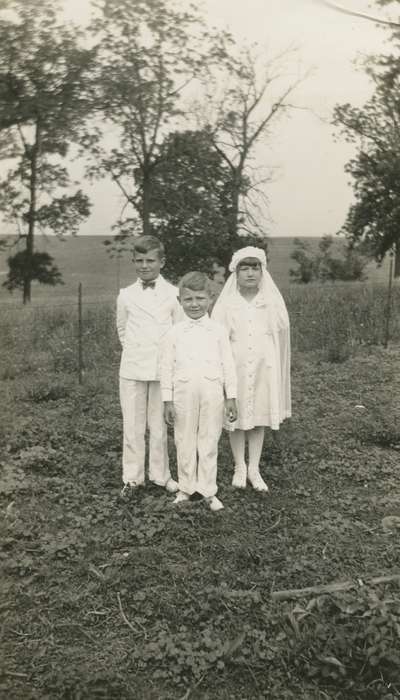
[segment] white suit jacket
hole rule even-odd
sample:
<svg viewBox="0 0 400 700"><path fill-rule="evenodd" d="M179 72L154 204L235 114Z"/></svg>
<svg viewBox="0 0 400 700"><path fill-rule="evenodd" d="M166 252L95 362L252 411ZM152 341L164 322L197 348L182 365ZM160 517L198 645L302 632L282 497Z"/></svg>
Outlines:
<svg viewBox="0 0 400 700"><path fill-rule="evenodd" d="M154 290L150 288L144 290L140 280L125 288L121 289L117 301L117 329L122 348L122 353L120 367L120 377L125 379L149 381L158 379L159 373L159 349L161 340L172 325L182 318L182 309L177 299L178 289L159 275Z"/></svg>
<svg viewBox="0 0 400 700"><path fill-rule="evenodd" d="M160 362L160 377L162 398L164 402L172 400L174 387L177 382L188 382L193 376L206 378L212 381L220 381L225 390L226 398L236 398L236 372L231 348L227 331L221 324L210 319L207 314L198 320L192 320L187 317L168 331L162 343Z"/></svg>

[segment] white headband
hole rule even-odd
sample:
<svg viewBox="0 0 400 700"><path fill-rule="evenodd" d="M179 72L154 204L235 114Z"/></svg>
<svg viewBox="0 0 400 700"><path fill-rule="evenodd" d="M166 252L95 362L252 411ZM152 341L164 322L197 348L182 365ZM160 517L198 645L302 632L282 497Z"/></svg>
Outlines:
<svg viewBox="0 0 400 700"><path fill-rule="evenodd" d="M229 266L229 271L234 272L241 261L246 258L256 258L260 263L262 267L266 268L267 262L265 253L263 249L257 247L249 246L238 250L235 252L232 258L231 262Z"/></svg>

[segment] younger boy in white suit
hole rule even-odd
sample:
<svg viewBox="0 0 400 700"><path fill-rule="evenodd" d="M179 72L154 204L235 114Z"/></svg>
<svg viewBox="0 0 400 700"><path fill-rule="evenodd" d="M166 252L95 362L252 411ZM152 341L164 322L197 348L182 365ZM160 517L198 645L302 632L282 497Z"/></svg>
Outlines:
<svg viewBox="0 0 400 700"><path fill-rule="evenodd" d="M222 325L210 319L208 312L212 296L211 282L206 275L200 272L190 272L183 277L179 285L179 298L186 318L172 327L166 335L162 346L160 378L166 423L174 426L175 441L177 452L179 491L174 502L178 504L189 500L191 495L197 492L203 496L213 511L221 510L224 506L217 497L217 452L224 419L224 409L229 420L236 421L236 375L232 353L227 332Z"/></svg>
<svg viewBox="0 0 400 700"><path fill-rule="evenodd" d="M123 440L122 473L124 485L120 495L124 499L128 499L135 489L145 482L145 431L149 427L149 480L171 492L175 492L178 486L170 474L167 449L167 433L164 419L158 371L159 365L159 348L162 338L172 325L183 315L177 298L178 290L159 274L165 263L163 244L154 236L144 236L137 239L134 244L133 260L138 277L136 282L120 291L117 302L117 329L122 348L120 368L120 397L123 420Z"/></svg>

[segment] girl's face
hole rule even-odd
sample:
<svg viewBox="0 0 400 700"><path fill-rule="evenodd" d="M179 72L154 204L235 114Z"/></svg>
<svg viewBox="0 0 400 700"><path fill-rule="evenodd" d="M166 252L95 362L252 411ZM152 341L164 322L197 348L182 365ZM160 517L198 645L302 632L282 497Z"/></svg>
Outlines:
<svg viewBox="0 0 400 700"><path fill-rule="evenodd" d="M256 258L246 258L241 261L237 267L237 280L240 291L257 291L260 285L262 275L261 264Z"/></svg>

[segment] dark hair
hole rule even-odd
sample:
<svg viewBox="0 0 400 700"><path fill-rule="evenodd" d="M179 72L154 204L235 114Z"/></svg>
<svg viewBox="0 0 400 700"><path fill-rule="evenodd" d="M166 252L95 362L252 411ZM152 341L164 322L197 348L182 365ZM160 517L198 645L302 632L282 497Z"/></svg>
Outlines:
<svg viewBox="0 0 400 700"><path fill-rule="evenodd" d="M205 291L210 296L212 296L212 285L211 281L208 276L204 273L199 271L192 271L184 275L179 282L179 294L181 295L182 291L184 288L188 289L192 291Z"/></svg>
<svg viewBox="0 0 400 700"><path fill-rule="evenodd" d="M261 263L259 259L253 256L249 256L239 261L237 268L238 269L240 269L240 267L250 265L254 267L256 266L261 268Z"/></svg>
<svg viewBox="0 0 400 700"><path fill-rule="evenodd" d="M154 236L146 235L134 239L133 246L133 256L135 256L135 253L147 253L152 250L157 250L161 259L165 256L165 249L163 243L159 239Z"/></svg>

